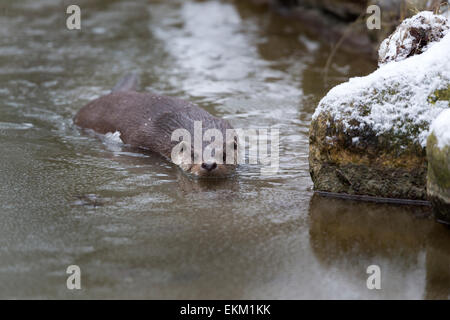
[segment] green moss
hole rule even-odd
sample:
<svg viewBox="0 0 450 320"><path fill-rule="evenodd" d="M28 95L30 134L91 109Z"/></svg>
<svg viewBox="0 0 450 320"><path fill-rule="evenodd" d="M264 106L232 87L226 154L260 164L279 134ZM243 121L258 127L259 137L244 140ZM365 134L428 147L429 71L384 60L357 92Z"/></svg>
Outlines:
<svg viewBox="0 0 450 320"><path fill-rule="evenodd" d="M428 97L428 102L434 104L438 101L450 101L450 85L447 85L449 86L445 89L436 90L432 95Z"/></svg>

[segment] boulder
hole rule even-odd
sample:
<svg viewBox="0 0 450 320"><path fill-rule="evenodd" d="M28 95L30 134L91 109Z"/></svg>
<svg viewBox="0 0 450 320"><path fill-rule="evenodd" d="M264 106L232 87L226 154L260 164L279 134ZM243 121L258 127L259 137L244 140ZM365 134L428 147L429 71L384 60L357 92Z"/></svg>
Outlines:
<svg viewBox="0 0 450 320"><path fill-rule="evenodd" d="M381 43L379 50L379 65L382 65L392 61L399 61L411 56L419 54L427 50L428 46L429 45L439 41L447 33L450 28L450 24L445 16L436 15L429 11L424 11L409 19L404 20L397 28L395 32Z"/></svg>
<svg viewBox="0 0 450 320"><path fill-rule="evenodd" d="M431 125L430 134L427 143L428 170L427 181L427 190L428 196L433 205L434 212L438 220L450 224L450 108L440 114ZM450 87L447 93L450 94Z"/></svg>
<svg viewBox="0 0 450 320"><path fill-rule="evenodd" d="M310 171L315 190L382 197L421 200L427 199L426 187L427 161L425 148L431 122L445 109L449 107L450 73L450 33L444 33L443 38L428 44L420 55L411 56L401 61L394 61L384 64L377 70L366 77L354 78L332 89L320 102L313 116L310 128L310 152L309 157Z"/></svg>

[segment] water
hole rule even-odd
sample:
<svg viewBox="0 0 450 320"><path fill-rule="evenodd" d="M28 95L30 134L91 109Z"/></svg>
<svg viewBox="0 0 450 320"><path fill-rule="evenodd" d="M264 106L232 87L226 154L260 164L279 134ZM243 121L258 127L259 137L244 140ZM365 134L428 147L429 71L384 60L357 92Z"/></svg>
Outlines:
<svg viewBox="0 0 450 320"><path fill-rule="evenodd" d="M69 31L65 27L67 1L2 1L0 30L0 298L281 298L448 298L450 294L450 231L430 219L427 209L351 202L314 197L308 170L308 128L315 106L329 88L353 76L365 75L375 69L375 64L362 56L341 52L336 55L330 70L328 84L324 83L323 69L331 49L301 25L241 2L211 1L78 1L82 11L82 31ZM213 114L227 119L237 128L278 128L280 132L280 173L261 177L258 167L241 165L235 178L219 182L191 181L175 167L159 157L137 154L112 140L83 132L74 127L71 120L77 111L89 101L108 92L118 78L131 70L140 71L144 90L192 100ZM66 287L66 267L79 264L82 274L82 291L69 291ZM379 265L382 272L382 290L368 290L366 268L373 264Z"/></svg>

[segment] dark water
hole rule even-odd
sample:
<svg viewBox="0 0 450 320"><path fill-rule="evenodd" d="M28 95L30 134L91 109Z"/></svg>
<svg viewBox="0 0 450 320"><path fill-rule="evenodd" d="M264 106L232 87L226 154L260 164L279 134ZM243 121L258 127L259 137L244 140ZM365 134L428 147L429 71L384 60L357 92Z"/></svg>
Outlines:
<svg viewBox="0 0 450 320"><path fill-rule="evenodd" d="M350 202L314 197L308 170L308 127L315 106L329 88L324 83L323 68L331 50L328 44L317 39L302 26L241 2L211 1L78 1L82 11L82 31L69 31L65 27L67 1L1 1L0 11L0 298L385 298L448 298L450 294L450 231L429 218L426 209ZM139 71L145 90L192 100L213 114L228 119L236 128L278 128L280 132L280 170L277 175L261 176L258 167L242 165L236 177L219 183L189 180L175 167L159 157L137 154L110 140L80 132L71 122L72 116L87 102L109 91L119 77L130 70ZM329 86L372 71L376 64L360 56L339 52L329 70ZM66 287L66 268L73 263L81 267L82 291L69 291ZM382 290L368 291L366 268L373 264L379 265L382 273Z"/></svg>

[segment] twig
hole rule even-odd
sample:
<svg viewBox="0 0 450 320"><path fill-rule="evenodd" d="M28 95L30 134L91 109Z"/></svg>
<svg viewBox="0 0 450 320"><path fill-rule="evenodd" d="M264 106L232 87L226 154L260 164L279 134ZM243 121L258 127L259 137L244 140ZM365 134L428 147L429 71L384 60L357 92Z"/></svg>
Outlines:
<svg viewBox="0 0 450 320"><path fill-rule="evenodd" d="M327 59L327 61L323 71L324 73L324 84L326 88L328 85L328 72L332 61L337 51L344 41L350 32L352 27L353 27L367 14L363 11L358 18L353 22L351 24L347 26L343 34L339 40L334 47L333 47L331 52Z"/></svg>

